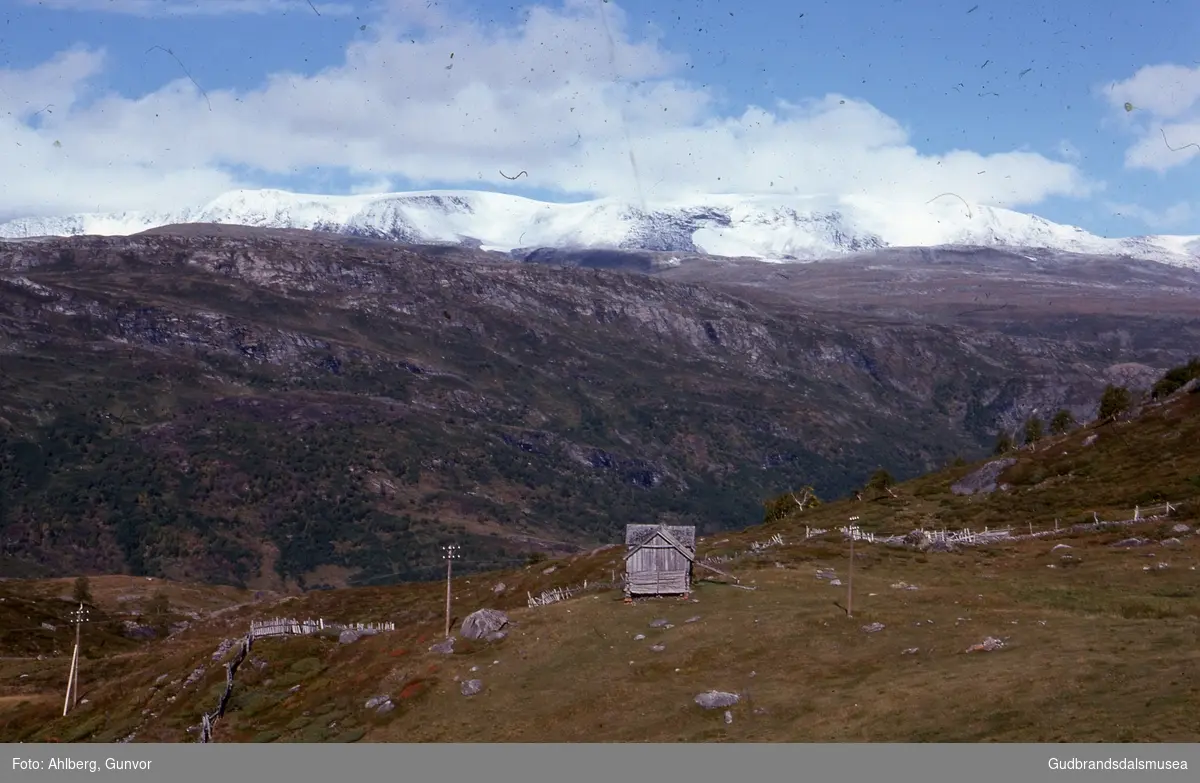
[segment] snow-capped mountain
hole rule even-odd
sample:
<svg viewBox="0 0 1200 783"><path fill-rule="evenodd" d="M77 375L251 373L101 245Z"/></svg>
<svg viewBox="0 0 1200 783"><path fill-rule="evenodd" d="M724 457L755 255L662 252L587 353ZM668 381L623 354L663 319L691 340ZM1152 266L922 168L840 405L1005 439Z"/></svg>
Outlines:
<svg viewBox="0 0 1200 783"><path fill-rule="evenodd" d="M1200 268L1200 236L1147 236L1128 238L1105 238L1021 212L966 203L949 198L923 204L882 203L854 197L819 197L711 195L642 207L610 199L562 204L490 192L446 191L340 196L296 194L277 190L241 190L224 194L203 207L170 212L131 212L20 219L0 224L0 238L12 239L39 236L126 235L161 226L184 223L210 223L323 230L350 235L423 243L463 243L505 252L543 247L567 249L602 248L687 252L778 261L807 260L888 247L971 246L1050 249L1085 254L1114 255Z"/></svg>

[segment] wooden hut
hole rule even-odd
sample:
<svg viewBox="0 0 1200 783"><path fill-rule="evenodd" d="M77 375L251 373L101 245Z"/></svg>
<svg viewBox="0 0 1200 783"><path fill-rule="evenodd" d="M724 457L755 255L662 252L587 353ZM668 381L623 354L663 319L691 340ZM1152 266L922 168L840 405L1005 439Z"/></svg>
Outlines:
<svg viewBox="0 0 1200 783"><path fill-rule="evenodd" d="M626 527L627 552L625 556L626 570L625 593L627 597L651 595L690 595L691 581L696 558L695 526L675 526L631 524Z"/></svg>

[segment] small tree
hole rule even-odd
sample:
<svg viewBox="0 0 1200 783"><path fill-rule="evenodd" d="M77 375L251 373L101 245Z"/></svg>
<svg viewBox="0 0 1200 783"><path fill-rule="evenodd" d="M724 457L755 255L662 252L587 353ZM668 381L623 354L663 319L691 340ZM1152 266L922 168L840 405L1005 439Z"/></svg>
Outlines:
<svg viewBox="0 0 1200 783"><path fill-rule="evenodd" d="M1013 450L1015 446L1012 436L1007 432L1001 432L998 436L993 451L993 455L1001 455Z"/></svg>
<svg viewBox="0 0 1200 783"><path fill-rule="evenodd" d="M170 613L170 599L167 595L167 591L160 587L150 597L150 601L146 606L146 614L158 621L164 620Z"/></svg>
<svg viewBox="0 0 1200 783"><path fill-rule="evenodd" d="M880 489L886 489L894 485L895 481L891 474L885 468L878 468L872 475L868 483L869 487Z"/></svg>
<svg viewBox="0 0 1200 783"><path fill-rule="evenodd" d="M1105 388L1100 400L1098 416L1102 422L1112 421L1129 410L1132 404L1132 396L1127 388L1109 384Z"/></svg>
<svg viewBox="0 0 1200 783"><path fill-rule="evenodd" d="M1024 426L1024 440L1025 444L1030 445L1034 444L1040 440L1044 434L1044 429L1042 421L1039 418L1031 417L1026 422Z"/></svg>
<svg viewBox="0 0 1200 783"><path fill-rule="evenodd" d="M1053 434L1057 435L1061 435L1066 433L1075 426L1075 420L1071 413L1065 409L1061 409L1052 418L1050 424L1050 429Z"/></svg>
<svg viewBox="0 0 1200 783"><path fill-rule="evenodd" d="M76 604L92 604L93 598L90 589L90 582L86 576L80 576L74 581L73 592L73 599Z"/></svg>
<svg viewBox="0 0 1200 783"><path fill-rule="evenodd" d="M782 519L795 512L800 511L820 505L821 501L817 496L812 486L806 486L795 492L788 492L763 502L764 512L764 524Z"/></svg>
<svg viewBox="0 0 1200 783"><path fill-rule="evenodd" d="M887 470L881 467L872 474L866 485L865 489L871 492L877 497L885 493L891 494L889 490L895 484L895 480Z"/></svg>
<svg viewBox="0 0 1200 783"><path fill-rule="evenodd" d="M1151 393L1152 399L1162 399L1169 396L1193 379L1200 378L1200 358L1193 358L1187 364L1169 369L1164 375L1154 386Z"/></svg>

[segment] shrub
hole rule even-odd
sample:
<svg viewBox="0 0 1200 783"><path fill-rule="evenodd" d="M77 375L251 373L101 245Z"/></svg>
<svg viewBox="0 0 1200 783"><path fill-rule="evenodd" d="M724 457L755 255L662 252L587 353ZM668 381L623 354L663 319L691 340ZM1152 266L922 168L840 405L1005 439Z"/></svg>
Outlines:
<svg viewBox="0 0 1200 783"><path fill-rule="evenodd" d="M1127 388L1109 384L1105 388L1100 401L1098 416L1102 422L1112 421L1128 411L1132 405L1132 396Z"/></svg>

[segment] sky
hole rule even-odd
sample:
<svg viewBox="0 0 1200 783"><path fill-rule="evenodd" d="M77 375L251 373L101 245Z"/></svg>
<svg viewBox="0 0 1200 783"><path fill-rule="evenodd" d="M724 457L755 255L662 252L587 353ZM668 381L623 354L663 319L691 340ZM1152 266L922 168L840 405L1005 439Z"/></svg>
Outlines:
<svg viewBox="0 0 1200 783"><path fill-rule="evenodd" d="M436 189L491 190L556 201L611 197L649 204L702 193L831 194L920 203L950 192L972 203L1012 208L1110 237L1152 233L1200 234L1200 5L1193 0L877 0L857 3L844 0L548 0L523 6L494 0L2 0L0 29L0 218L200 206L228 189L270 187L309 193L363 193Z"/></svg>

